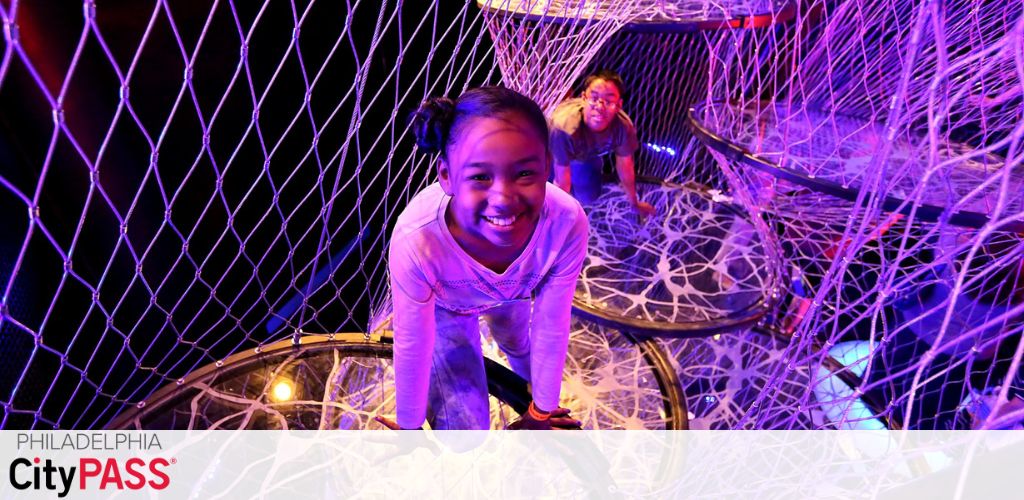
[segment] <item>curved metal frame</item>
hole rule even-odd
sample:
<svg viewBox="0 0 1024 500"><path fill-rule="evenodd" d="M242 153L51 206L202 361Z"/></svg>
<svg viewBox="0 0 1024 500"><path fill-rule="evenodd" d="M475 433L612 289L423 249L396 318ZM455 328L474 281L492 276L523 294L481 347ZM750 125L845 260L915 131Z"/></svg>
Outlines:
<svg viewBox="0 0 1024 500"><path fill-rule="evenodd" d="M696 19L689 21L663 21L653 22L633 21L626 23L622 26L621 31L635 33L687 33L691 32L733 29L750 29L762 28L784 23L796 17L796 6L795 2L789 2L780 11L773 13L762 13L715 19ZM477 0L477 6L483 11L490 14L505 14L524 21L538 22L569 23L582 26L599 20L590 19L581 17L567 17L546 14L542 15L512 11L494 7L486 0Z"/></svg>
<svg viewBox="0 0 1024 500"><path fill-rule="evenodd" d="M755 324L770 310L770 303L763 300L755 303L742 310L744 316L737 318L733 318L697 323L666 323L644 322L603 313L596 310L584 309L574 298L573 309L580 317L608 327L624 330L630 333L645 337L676 338L694 338L705 337L724 332L744 328Z"/></svg>
<svg viewBox="0 0 1024 500"><path fill-rule="evenodd" d="M627 332L623 332L624 336L638 348L652 369L662 395L666 397L666 420L672 424L672 430L689 430L689 420L687 402L678 374L672 366L670 357L658 342L649 338L639 338Z"/></svg>
<svg viewBox="0 0 1024 500"><path fill-rule="evenodd" d="M148 408L162 406L182 395L183 390L196 382L215 375L230 376L264 360L268 357L342 347L352 354L378 358L390 358L392 354L392 343L390 332L367 335L356 333L346 333L330 335L303 335L298 345L290 339L280 341L249 351L237 353L218 363L208 364L192 372L179 383L168 384L157 390L138 407L124 412L116 417L106 428L111 429L120 429L148 412ZM485 356L485 367L488 377L489 392L503 401L520 414L525 413L531 398L526 389L526 382L508 369ZM509 384L492 383L492 379L504 381ZM517 379L521 384L512 383Z"/></svg>
<svg viewBox="0 0 1024 500"><path fill-rule="evenodd" d="M269 357L343 347L351 354L380 358L388 358L392 356L393 343L390 330L368 335L357 333L347 333L328 335L304 335L296 345L290 338L255 349L234 354L221 362L208 364L192 372L179 383L175 382L161 387L137 407L124 411L107 425L105 429L127 429L137 419L149 412L185 395L184 389L201 380L217 375L229 376L243 371ZM634 341L652 367L661 392L666 398L666 420L671 430L684 430L688 428L686 404L677 376L670 366L666 354L656 345L653 349L642 341L638 343ZM524 414L531 400L526 381L509 369L490 359L484 358L489 393L508 405L519 414Z"/></svg>

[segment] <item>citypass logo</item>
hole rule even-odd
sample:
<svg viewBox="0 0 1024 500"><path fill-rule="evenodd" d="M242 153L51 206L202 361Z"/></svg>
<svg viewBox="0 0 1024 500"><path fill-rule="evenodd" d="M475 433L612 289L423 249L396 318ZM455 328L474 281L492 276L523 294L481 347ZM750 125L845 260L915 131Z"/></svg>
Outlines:
<svg viewBox="0 0 1024 500"><path fill-rule="evenodd" d="M137 457L125 458L85 456L70 460L73 465L57 465L49 458L36 458L18 457L9 464L9 480L12 486L19 490L47 490L56 492L59 498L65 497L74 489L82 491L109 490L165 490L171 483L171 478L166 469L177 462L174 458L152 457ZM151 449L161 449L154 433L152 440L147 443L130 435L123 441L116 437L112 442L105 439L108 433L92 434L67 434L63 442L27 434L24 443L20 434L18 444L19 449L58 451L65 449L82 451ZM84 435L87 439L75 439ZM130 442L129 446L121 446Z"/></svg>
<svg viewBox="0 0 1024 500"><path fill-rule="evenodd" d="M10 480L13 487L20 490L35 489L56 490L58 497L64 498L75 484L77 474L77 489L82 490L98 489L139 490L147 487L157 490L164 490L170 483L170 478L164 469L175 461L157 457L148 461L141 458L130 458L121 462L115 458L80 458L77 466L55 466L50 458L43 461L37 457L31 460L24 458L15 459L10 466Z"/></svg>

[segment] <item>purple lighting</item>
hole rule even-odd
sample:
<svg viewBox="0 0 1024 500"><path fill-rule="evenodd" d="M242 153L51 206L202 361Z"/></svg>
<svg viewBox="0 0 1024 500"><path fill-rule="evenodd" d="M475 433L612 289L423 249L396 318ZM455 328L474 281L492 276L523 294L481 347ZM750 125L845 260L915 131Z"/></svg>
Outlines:
<svg viewBox="0 0 1024 500"><path fill-rule="evenodd" d="M901 429L1020 428L1024 409L1024 3L971 0L568 1L386 2L63 2L0 2L3 33L0 85L0 355L0 429L97 429L178 389L196 390L202 409L174 399L175 414L145 414L152 425L185 426L237 417L229 401L202 384L221 379L255 409L274 394L264 372L242 370L267 347L284 341L274 366L289 368L291 348L310 358L289 390L324 400L297 419L304 426L375 428L368 411L393 411L389 361L390 295L388 251L394 221L416 193L437 179L436 164L415 149L406 117L427 96L456 96L466 88L491 84L518 89L550 112L598 67L624 76L623 108L644 140L635 155L636 193L615 182L600 186L604 197L587 208L592 228L585 267L578 283L563 398L590 428L823 429L870 428ZM654 215L639 217L632 195L656 208ZM309 350L305 341L330 342L345 344Z"/></svg>

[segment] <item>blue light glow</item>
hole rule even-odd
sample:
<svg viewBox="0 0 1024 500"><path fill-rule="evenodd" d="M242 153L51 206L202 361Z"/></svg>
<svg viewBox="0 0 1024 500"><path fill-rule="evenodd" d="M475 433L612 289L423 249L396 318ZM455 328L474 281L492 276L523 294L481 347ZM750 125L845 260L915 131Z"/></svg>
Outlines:
<svg viewBox="0 0 1024 500"><path fill-rule="evenodd" d="M664 153L670 156L676 156L676 150L671 147L654 144L649 142L645 144L647 148L657 153Z"/></svg>

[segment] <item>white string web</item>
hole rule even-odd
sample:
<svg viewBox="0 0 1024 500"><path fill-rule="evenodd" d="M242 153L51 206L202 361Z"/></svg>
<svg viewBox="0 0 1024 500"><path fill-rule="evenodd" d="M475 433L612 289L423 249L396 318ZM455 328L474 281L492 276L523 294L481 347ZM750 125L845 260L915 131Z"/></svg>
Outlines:
<svg viewBox="0 0 1024 500"><path fill-rule="evenodd" d="M472 4L380 2L217 2L176 4L160 1L113 6L59 2L5 2L0 10L5 30L0 82L6 148L0 203L12 217L4 237L2 342L5 359L0 394L2 427L96 428L164 384L230 354L302 332L365 331L374 305L387 295L385 253L389 224L408 198L428 182L429 162L415 152L403 117L425 97L497 80L482 14Z"/></svg>
<svg viewBox="0 0 1024 500"><path fill-rule="evenodd" d="M703 324L711 330L752 324L767 308L773 284L767 257L752 224L745 219L745 214L724 200L690 187L639 182L637 186L638 198L654 206L657 214L642 223L628 203L623 191L618 185L608 185L588 213L591 229L588 255L577 288L575 307L599 316L651 328L669 328L673 325L694 329Z"/></svg>
<svg viewBox="0 0 1024 500"><path fill-rule="evenodd" d="M973 427L1013 426L1020 418L1021 301L1020 166L1019 162L1021 6L974 2L837 2L814 2L800 12L777 50L756 66L732 65L722 73L731 75L695 111L692 122L726 174L737 198L772 227L765 241L775 241L804 287L800 317L785 319L794 336L787 355L802 362L819 358L815 345L830 346L849 341L867 342L858 358L863 374L853 393L876 396L885 407L879 416L912 428L953 428L968 420ZM990 413L960 417L971 394L990 394ZM780 405L771 386L759 399L760 404ZM805 405L814 399L807 393L800 402Z"/></svg>

